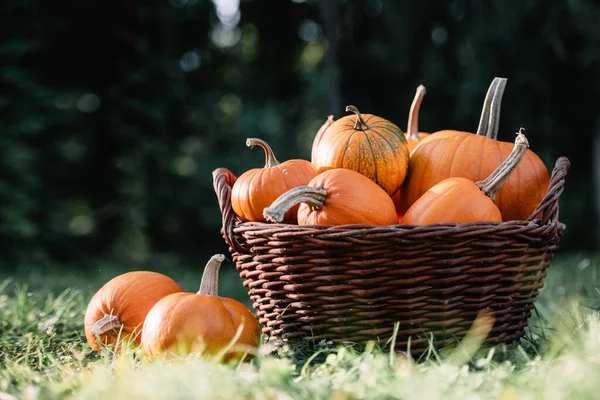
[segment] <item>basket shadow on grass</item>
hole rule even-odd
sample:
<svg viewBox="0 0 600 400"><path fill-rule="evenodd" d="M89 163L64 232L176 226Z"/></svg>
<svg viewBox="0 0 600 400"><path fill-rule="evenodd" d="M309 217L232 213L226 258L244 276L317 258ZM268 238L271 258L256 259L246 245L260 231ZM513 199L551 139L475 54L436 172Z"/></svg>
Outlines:
<svg viewBox="0 0 600 400"><path fill-rule="evenodd" d="M399 323L395 323L393 335L386 340L379 338L362 343L342 340L335 343L325 340L315 341L308 335L303 339L286 340L269 338L264 340L264 345L271 346L270 356L290 358L295 365L323 364L331 354L336 355L340 350L358 353L393 354L393 356L411 360L418 363L429 362L449 362L462 365L469 362L476 355L486 354L492 350L493 361L515 360L515 351L519 351L528 356L535 357L544 345L538 338L534 338L527 332L522 339L534 346L521 347L521 344L508 345L487 343L486 339L494 321L491 315L483 314L475 320L468 333L462 337L453 337L454 345L438 346L433 335L415 335L414 339L428 343L417 352L411 352L411 343L413 337L409 338L407 348L401 348L396 345Z"/></svg>
<svg viewBox="0 0 600 400"><path fill-rule="evenodd" d="M341 352L349 352L357 354L382 354L416 363L447 363L459 366L467 364L472 371L481 370L488 365L508 362L517 370L524 368L533 360L539 357L551 358L559 355L568 346L576 330L559 332L554 323L534 309L536 324L532 324L526 328L520 342L511 344L498 344L486 342L489 322L475 322L469 333L462 337L455 337L455 344L442 347L436 345L434 336L422 337L429 344L415 355L410 353L410 348L402 349L395 346L396 333L386 341L371 341L364 343L341 341L336 344L329 341L311 341L309 337L304 340L274 340L265 341L267 346L272 346L268 356L290 359L297 366L303 369L325 363L330 356L336 356ZM580 310L574 310L581 316ZM580 325L577 329L584 329ZM600 311L600 306L595 310Z"/></svg>

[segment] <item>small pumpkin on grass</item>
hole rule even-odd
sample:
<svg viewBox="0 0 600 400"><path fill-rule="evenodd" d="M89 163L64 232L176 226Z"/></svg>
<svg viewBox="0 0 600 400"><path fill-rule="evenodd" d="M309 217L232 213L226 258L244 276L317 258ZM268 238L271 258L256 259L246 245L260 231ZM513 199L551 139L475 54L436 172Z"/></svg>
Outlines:
<svg viewBox="0 0 600 400"><path fill-rule="evenodd" d="M349 105L345 110L355 115L348 115L330 123L332 116L327 120L313 141L312 156L312 161L319 171L336 168L346 168L360 173L372 180L386 191L391 196L398 190L404 181L407 173L409 154L404 135L398 126L386 119L372 114L361 114L355 106Z"/></svg>
<svg viewBox="0 0 600 400"><path fill-rule="evenodd" d="M117 276L110 280L95 293L88 304L84 319L84 329L87 340L91 348L96 351L100 350L101 345L115 344L118 340L124 343L139 345L141 337L141 331L146 315L155 303L167 295L184 291L174 280L167 276L156 272L146 271L132 271Z"/></svg>
<svg viewBox="0 0 600 400"><path fill-rule="evenodd" d="M311 180L307 186L299 186L283 194L269 207L264 209L264 215L267 220L274 222L281 222L285 213L290 209L299 204L298 213L298 225L333 225L356 224L381 225L392 225L397 223L397 216L394 204L391 198L381 187L365 176L353 170L342 168L336 168L324 171Z"/></svg>
<svg viewBox="0 0 600 400"><path fill-rule="evenodd" d="M250 169L239 176L232 187L231 198L232 207L236 215L245 221L260 221L265 222L262 213L263 209L268 206L280 195L291 188L307 184L318 172L315 166L307 160L299 159L293 159L280 163L276 158L270 146L263 140L256 138L250 138L246 140L246 145L250 147L257 145L265 150L266 162L264 167ZM289 212L285 217L286 222L295 223L296 219L296 209Z"/></svg>
<svg viewBox="0 0 600 400"><path fill-rule="evenodd" d="M195 293L185 292L169 295L157 302L148 314L144 323L142 342L144 354L150 357L186 356L192 353L221 357L222 362L244 358L248 351L259 346L260 328L255 315L243 304L233 299L218 296L218 279L220 266L225 258L223 254L215 254L206 264L199 291Z"/></svg>
<svg viewBox="0 0 600 400"><path fill-rule="evenodd" d="M410 173L404 184L400 211L404 212L428 190L442 180L451 177L461 177L474 181L483 180L493 172L514 148L512 143L497 140L501 100L506 83L506 78L495 78L490 86L484 103L477 134L453 130L444 130L433 133L421 141L411 154L409 167ZM502 214L504 220L526 220L537 206L547 191L550 179L549 172L542 160L531 150L527 149L524 158L497 195L496 203Z"/></svg>
<svg viewBox="0 0 600 400"><path fill-rule="evenodd" d="M494 202L497 194L503 185L521 162L529 145L526 136L519 130L512 152L487 179L477 182L461 177L453 177L442 180L427 191L410 207L403 217L403 224L424 225L442 223L499 222L503 220L501 212Z"/></svg>

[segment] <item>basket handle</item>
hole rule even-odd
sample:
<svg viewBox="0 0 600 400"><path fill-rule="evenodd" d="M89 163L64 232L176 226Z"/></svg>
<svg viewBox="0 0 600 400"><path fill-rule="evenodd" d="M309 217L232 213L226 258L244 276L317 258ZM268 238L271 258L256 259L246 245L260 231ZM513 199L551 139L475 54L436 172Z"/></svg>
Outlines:
<svg viewBox="0 0 600 400"><path fill-rule="evenodd" d="M233 231L235 222L238 217L234 213L231 202L231 189L236 180L235 176L231 171L226 168L218 168L213 171L213 185L218 201L219 206L222 216L222 230L221 232L227 244L235 251L239 253L243 252L244 248L237 241L234 236Z"/></svg>
<svg viewBox="0 0 600 400"><path fill-rule="evenodd" d="M548 189L544 197L528 219L526 220L529 221L534 220L541 211L542 214L542 224L558 224L559 212L559 199L564 189L564 186L567 173L570 167L570 161L564 156L558 158L553 169Z"/></svg>

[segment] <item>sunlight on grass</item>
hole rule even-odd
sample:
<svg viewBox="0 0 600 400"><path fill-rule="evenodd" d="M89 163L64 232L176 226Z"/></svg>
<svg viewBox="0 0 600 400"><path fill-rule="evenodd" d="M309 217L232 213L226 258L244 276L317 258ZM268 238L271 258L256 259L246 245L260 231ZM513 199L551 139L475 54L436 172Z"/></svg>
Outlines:
<svg viewBox="0 0 600 400"><path fill-rule="evenodd" d="M321 346L318 352L298 356L299 349L284 348L270 354L267 346L250 362L225 365L197 356L174 360L145 360L138 350L123 349L117 353L108 348L97 354L89 350L83 333L82 316L91 292L68 289L57 295L50 290L33 292L19 282L6 281L0 285L0 399L25 398L143 399L380 399L389 398L422 399L596 399L600 383L600 318L598 307L600 295L595 274L600 266L600 259L571 256L553 264L546 284L536 305L538 313L532 317L527 336L517 349L479 347L493 320L484 314L472 330L473 335L464 341L464 346L417 363L401 353L390 353L373 344L361 352L349 347Z"/></svg>
<svg viewBox="0 0 600 400"><path fill-rule="evenodd" d="M83 367L68 366L62 369L60 381L41 379L30 367L13 365L3 373L29 381L30 385L22 388L27 391L33 385L43 389L45 395L56 397L75 391L78 398L145 399L171 398L221 399L255 398L301 398L328 399L373 398L456 399L475 398L530 399L595 398L600 376L600 320L596 314L578 316L579 331L572 332L572 342L561 354L549 360L537 356L519 366L509 361L495 362L491 351L475 359L471 366L439 361L416 363L401 357L395 358L392 363L387 355L374 350L359 353L342 348L329 355L324 362L312 368L304 368L294 365L289 359L262 356L249 363L234 365L222 365L195 357L174 361L147 362L138 360L134 352L126 352L114 357L107 353L101 360Z"/></svg>

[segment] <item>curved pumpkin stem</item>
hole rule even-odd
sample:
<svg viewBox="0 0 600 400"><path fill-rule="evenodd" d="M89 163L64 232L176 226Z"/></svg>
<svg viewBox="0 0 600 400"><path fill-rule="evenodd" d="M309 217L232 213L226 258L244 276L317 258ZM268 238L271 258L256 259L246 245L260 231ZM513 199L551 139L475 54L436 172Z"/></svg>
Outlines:
<svg viewBox="0 0 600 400"><path fill-rule="evenodd" d="M501 104L502 97L507 83L507 78L503 78L495 77L488 89L484 102L477 131L477 135L483 135L489 138L497 139L499 127Z"/></svg>
<svg viewBox="0 0 600 400"><path fill-rule="evenodd" d="M207 263L204 270L199 290L196 294L203 294L207 295L218 296L219 271L222 263L226 257L222 254L214 254Z"/></svg>
<svg viewBox="0 0 600 400"><path fill-rule="evenodd" d="M519 163L523 158L529 145L528 140L522 132L523 128L521 128L517 134L517 135L513 149L509 155L489 177L482 181L476 182L477 186L489 197L494 201L497 194L499 192L503 185L517 167Z"/></svg>
<svg viewBox="0 0 600 400"><path fill-rule="evenodd" d="M356 114L357 118L356 123L355 121L354 129L358 130L363 131L368 129L368 125L367 125L358 109L354 106L353 105L349 105L347 106L346 107L346 112L352 112Z"/></svg>
<svg viewBox="0 0 600 400"><path fill-rule="evenodd" d="M103 318L95 322L90 332L94 335L101 335L112 330L120 329L122 325L119 320L118 316L110 314L105 314Z"/></svg>
<svg viewBox="0 0 600 400"><path fill-rule="evenodd" d="M280 163L276 158L271 148L268 143L261 139L257 138L247 138L246 141L246 145L251 148L257 145L264 149L266 160L264 168L270 168L280 164Z"/></svg>
<svg viewBox="0 0 600 400"><path fill-rule="evenodd" d="M426 93L426 89L423 85L419 85L416 90L415 96L411 105L407 126L407 132L406 139L419 139L419 127L418 127L420 107L424 96Z"/></svg>
<svg viewBox="0 0 600 400"><path fill-rule="evenodd" d="M269 221L280 223L282 221L285 214L291 208L300 203L307 203L314 209L319 209L323 206L327 193L322 187L300 186L289 190L281 195L268 207L264 209L263 216Z"/></svg>

